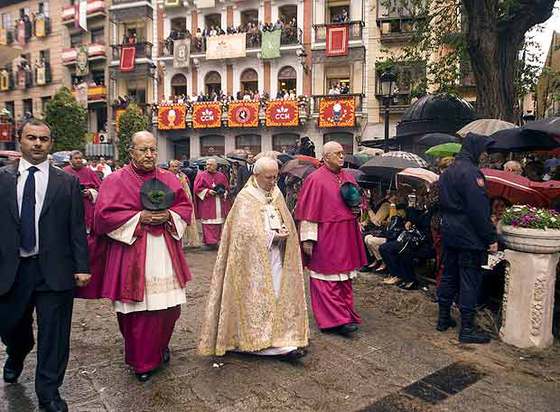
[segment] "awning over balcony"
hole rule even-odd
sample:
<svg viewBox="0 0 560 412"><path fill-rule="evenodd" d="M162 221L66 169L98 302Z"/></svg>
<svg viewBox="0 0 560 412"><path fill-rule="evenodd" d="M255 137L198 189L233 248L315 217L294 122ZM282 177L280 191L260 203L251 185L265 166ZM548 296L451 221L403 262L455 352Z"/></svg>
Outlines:
<svg viewBox="0 0 560 412"><path fill-rule="evenodd" d="M132 21L139 20L148 19L146 18L152 19L153 12L152 8L147 5L141 6L135 6L131 8L115 9L111 10L111 20L118 22Z"/></svg>

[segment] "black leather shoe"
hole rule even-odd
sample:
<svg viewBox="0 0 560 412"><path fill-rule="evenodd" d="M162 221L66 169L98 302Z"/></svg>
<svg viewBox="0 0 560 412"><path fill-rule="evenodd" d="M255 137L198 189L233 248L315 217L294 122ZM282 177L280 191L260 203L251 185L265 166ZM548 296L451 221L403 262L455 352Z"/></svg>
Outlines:
<svg viewBox="0 0 560 412"><path fill-rule="evenodd" d="M482 332L477 330L473 327L469 328L462 327L459 336L459 342L467 344L486 344L490 342L491 338Z"/></svg>
<svg viewBox="0 0 560 412"><path fill-rule="evenodd" d="M146 382L150 380L152 376L153 372L151 371L149 372L141 373L137 373L135 374L138 381L141 382Z"/></svg>
<svg viewBox="0 0 560 412"><path fill-rule="evenodd" d="M40 403L39 407L41 411L52 412L68 412L68 407L66 402L62 399L57 399L59 400L53 400L49 402L44 403Z"/></svg>
<svg viewBox="0 0 560 412"><path fill-rule="evenodd" d="M358 326L354 324L346 324L338 327L337 332L339 334L345 336L350 336L358 330Z"/></svg>
<svg viewBox="0 0 560 412"><path fill-rule="evenodd" d="M451 311L450 307L439 305L438 318L436 329L437 331L444 332L449 328L453 328L457 326L457 322L451 317Z"/></svg>
<svg viewBox="0 0 560 412"><path fill-rule="evenodd" d="M304 357L307 353L306 349L299 348L282 355L279 355L278 359L283 361L292 362Z"/></svg>
<svg viewBox="0 0 560 412"><path fill-rule="evenodd" d="M3 371L3 378L6 383L16 383L22 372L23 368L23 363L19 364L14 361L10 358L8 358L5 363Z"/></svg>
<svg viewBox="0 0 560 412"><path fill-rule="evenodd" d="M169 348L166 348L163 353L162 358L162 360L163 364L169 364L170 360L170 352Z"/></svg>

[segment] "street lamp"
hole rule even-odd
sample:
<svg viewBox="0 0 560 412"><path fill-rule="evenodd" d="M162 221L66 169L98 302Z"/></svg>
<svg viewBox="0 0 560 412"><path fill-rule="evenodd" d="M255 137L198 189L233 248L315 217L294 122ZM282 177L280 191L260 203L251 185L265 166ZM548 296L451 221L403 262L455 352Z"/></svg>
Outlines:
<svg viewBox="0 0 560 412"><path fill-rule="evenodd" d="M381 96L383 100L384 106L384 151L387 152L389 151L389 106L391 105L396 87L396 76L392 71L387 71L381 74L380 79Z"/></svg>

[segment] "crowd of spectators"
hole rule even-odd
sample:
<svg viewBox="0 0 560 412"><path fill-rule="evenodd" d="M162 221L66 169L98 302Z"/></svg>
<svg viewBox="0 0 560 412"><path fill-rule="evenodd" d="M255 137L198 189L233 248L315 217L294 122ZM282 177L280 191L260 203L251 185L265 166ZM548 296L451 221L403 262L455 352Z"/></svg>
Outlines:
<svg viewBox="0 0 560 412"><path fill-rule="evenodd" d="M331 85L330 90L329 88L328 94L331 95L349 94L350 92L350 88L348 84L349 83L338 82L336 83Z"/></svg>

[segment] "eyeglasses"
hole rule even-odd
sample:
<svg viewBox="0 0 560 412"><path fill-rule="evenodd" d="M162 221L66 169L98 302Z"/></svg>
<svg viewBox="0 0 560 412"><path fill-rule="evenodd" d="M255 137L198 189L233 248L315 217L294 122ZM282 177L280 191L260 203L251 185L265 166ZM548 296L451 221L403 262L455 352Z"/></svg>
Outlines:
<svg viewBox="0 0 560 412"><path fill-rule="evenodd" d="M151 154L157 154L159 149L151 147L146 147L148 148L133 148L133 149L138 151L144 154L146 154L149 152L153 153Z"/></svg>

